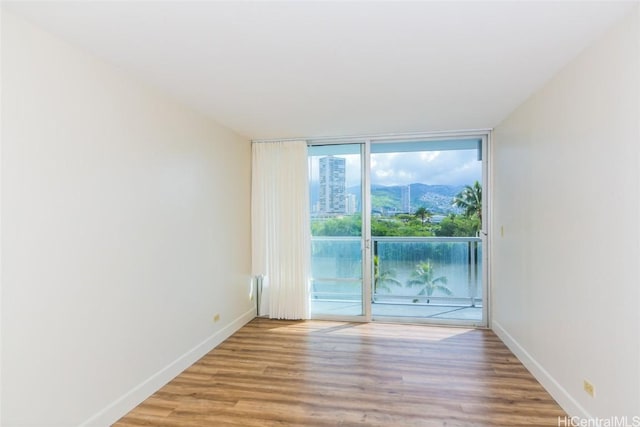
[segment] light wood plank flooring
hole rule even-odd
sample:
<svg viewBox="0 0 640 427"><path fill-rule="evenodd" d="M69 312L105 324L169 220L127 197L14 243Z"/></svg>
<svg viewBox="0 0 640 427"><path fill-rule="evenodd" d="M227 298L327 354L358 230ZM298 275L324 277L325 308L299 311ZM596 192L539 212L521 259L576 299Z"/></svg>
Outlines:
<svg viewBox="0 0 640 427"><path fill-rule="evenodd" d="M486 330L372 323L357 323L314 321L278 321L257 318L181 374L116 423L116 427L157 426L195 427L200 426L380 426L391 427L422 426L558 426L558 418L566 415L550 396L496 336L493 332Z"/></svg>

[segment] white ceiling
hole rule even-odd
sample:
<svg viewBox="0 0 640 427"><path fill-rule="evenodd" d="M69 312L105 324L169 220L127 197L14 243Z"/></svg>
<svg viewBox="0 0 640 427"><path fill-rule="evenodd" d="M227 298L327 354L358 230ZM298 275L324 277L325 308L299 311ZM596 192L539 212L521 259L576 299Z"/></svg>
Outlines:
<svg viewBox="0 0 640 427"><path fill-rule="evenodd" d="M494 127L573 57L631 9L633 2L504 2L292 1L287 2L141 1L73 2L50 1L2 3L15 13L113 63L250 138L345 135L486 128Z"/></svg>

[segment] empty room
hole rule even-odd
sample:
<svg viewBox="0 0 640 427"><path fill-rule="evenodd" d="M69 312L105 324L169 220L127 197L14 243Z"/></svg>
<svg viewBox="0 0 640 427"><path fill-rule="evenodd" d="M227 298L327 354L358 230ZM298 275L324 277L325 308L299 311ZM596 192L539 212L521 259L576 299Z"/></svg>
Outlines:
<svg viewBox="0 0 640 427"><path fill-rule="evenodd" d="M1 427L269 426L640 426L640 2L628 1L66 1L4 1L0 2L0 419Z"/></svg>

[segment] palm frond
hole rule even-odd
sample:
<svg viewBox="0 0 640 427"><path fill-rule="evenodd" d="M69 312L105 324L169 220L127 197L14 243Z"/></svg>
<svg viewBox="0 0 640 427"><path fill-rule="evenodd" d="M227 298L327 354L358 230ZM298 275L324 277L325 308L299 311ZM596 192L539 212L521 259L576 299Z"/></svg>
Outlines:
<svg viewBox="0 0 640 427"><path fill-rule="evenodd" d="M446 276L439 276L434 278L433 265L428 261L417 264L406 283L407 286L416 286L421 287L417 295L422 296L426 295L431 296L436 290L447 295L451 295L452 291L446 286L447 280Z"/></svg>

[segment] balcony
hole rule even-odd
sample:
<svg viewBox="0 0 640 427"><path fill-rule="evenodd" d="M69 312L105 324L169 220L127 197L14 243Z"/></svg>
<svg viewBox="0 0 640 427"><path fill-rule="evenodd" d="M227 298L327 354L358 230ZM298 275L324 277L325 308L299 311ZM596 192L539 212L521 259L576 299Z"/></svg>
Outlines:
<svg viewBox="0 0 640 427"><path fill-rule="evenodd" d="M400 317L446 319L473 322L482 322L483 291L482 280L482 247L480 238L470 237L372 237L374 259L371 274L374 283L370 299L373 317ZM311 284L312 314L317 315L363 315L363 284L361 239L357 237L312 237L312 280Z"/></svg>

